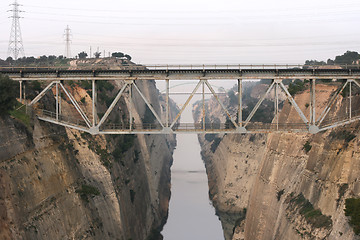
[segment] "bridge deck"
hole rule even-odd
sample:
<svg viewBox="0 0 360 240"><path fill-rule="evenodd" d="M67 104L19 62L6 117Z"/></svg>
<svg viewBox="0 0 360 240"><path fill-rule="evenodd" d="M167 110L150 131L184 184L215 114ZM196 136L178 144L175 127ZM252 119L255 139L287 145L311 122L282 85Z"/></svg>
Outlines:
<svg viewBox="0 0 360 240"><path fill-rule="evenodd" d="M350 78L355 79L360 79L360 70L358 65L358 68L345 69L299 68L263 68L250 68L246 69L242 68L222 68L184 69L183 68L175 69L161 68L151 69L143 67L143 69L136 68L132 68L120 70L74 70L56 69L0 68L0 73L8 75L15 80L137 80L163 80L167 79L172 80L216 79L260 79L264 78L275 79L286 79L290 78L309 79L346 79Z"/></svg>

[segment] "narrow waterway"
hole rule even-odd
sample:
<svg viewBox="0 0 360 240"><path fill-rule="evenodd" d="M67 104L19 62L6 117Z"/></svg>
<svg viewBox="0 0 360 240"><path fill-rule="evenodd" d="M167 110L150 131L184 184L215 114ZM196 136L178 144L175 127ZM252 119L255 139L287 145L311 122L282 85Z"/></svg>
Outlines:
<svg viewBox="0 0 360 240"><path fill-rule="evenodd" d="M173 154L174 162L171 171L171 196L169 210L169 217L162 233L165 240L219 240L224 239L220 221L215 214L215 210L211 204L208 195L208 183L205 168L200 153L201 149L196 134L182 134L177 136L177 146ZM192 122L191 106L182 114L181 122Z"/></svg>

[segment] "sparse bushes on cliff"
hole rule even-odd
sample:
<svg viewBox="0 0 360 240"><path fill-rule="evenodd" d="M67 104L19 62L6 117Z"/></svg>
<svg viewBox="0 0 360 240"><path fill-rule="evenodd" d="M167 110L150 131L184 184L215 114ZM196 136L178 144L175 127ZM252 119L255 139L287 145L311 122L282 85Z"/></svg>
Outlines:
<svg viewBox="0 0 360 240"><path fill-rule="evenodd" d="M83 184L80 189L77 189L76 191L84 201L89 202L89 201L88 197L92 197L96 196L100 194L100 192L96 187L89 185Z"/></svg>
<svg viewBox="0 0 360 240"><path fill-rule="evenodd" d="M344 212L345 210L345 216L350 216L349 223L352 226L355 233L355 234L360 235L360 199L353 198L349 198L345 200L345 207Z"/></svg>
<svg viewBox="0 0 360 240"><path fill-rule="evenodd" d="M329 136L334 139L344 140L346 144L347 143L348 143L356 137L356 135L352 132L345 130L341 130L343 131L335 131L331 132Z"/></svg>
<svg viewBox="0 0 360 240"><path fill-rule="evenodd" d="M323 215L321 211L318 209L314 209L313 205L311 204L309 200L307 200L301 192L298 196L294 197L292 192L291 198L292 195L292 197L289 202L289 208L293 210L298 210L301 215L305 218L306 222L312 225L313 227L318 228L325 228L329 229L332 225L332 220L330 216Z"/></svg>
<svg viewBox="0 0 360 240"><path fill-rule="evenodd" d="M14 109L17 103L16 97L17 93L18 86L16 82L10 79L6 76L0 74L0 116L8 114L9 111Z"/></svg>
<svg viewBox="0 0 360 240"><path fill-rule="evenodd" d="M299 92L303 91L304 89L305 91L305 83L303 81L296 79L298 80L296 80L292 83L290 83L288 89L289 93L293 96Z"/></svg>
<svg viewBox="0 0 360 240"><path fill-rule="evenodd" d="M309 141L305 141L307 142L303 145L303 148L307 154L310 150L311 150L312 146Z"/></svg>

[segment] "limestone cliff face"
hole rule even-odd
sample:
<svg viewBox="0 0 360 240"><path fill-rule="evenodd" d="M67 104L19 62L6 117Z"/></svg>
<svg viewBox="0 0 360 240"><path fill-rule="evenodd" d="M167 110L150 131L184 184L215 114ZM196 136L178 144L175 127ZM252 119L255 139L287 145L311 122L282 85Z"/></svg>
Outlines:
<svg viewBox="0 0 360 240"><path fill-rule="evenodd" d="M0 122L0 239L109 239L134 240L153 239L166 221L170 191L170 166L172 162L172 152L175 146L174 136L151 136L139 135L134 137L128 136L93 136L33 119L32 126L27 127L17 120L10 117L3 117ZM157 90L152 80L139 85L146 93L156 110L161 111ZM143 115L145 103L135 101L132 106L139 114L133 117L135 122L140 121L139 116ZM77 91L76 97L78 101L85 96L85 108L89 97L85 91ZM125 112L131 103L121 102L121 109ZM69 111L69 105L63 101L63 111Z"/></svg>
<svg viewBox="0 0 360 240"><path fill-rule="evenodd" d="M355 197L360 197L360 147L359 124L355 123L348 126L326 131L315 135L307 134L294 134L290 133L261 135L227 135L216 141L203 136L199 136L209 178L210 194L222 222L226 239L330 239L360 239L353 231L344 212L346 198ZM319 96L318 107L323 108L334 86L318 85L317 89ZM289 122L298 117L296 112L289 104L285 103L280 115L280 122ZM309 98L309 92L305 91L296 95L296 100L301 109L306 112L306 104ZM346 98L334 108L334 114L346 110ZM358 97L354 97L354 104L360 106ZM306 143L310 145L310 149L304 150Z"/></svg>

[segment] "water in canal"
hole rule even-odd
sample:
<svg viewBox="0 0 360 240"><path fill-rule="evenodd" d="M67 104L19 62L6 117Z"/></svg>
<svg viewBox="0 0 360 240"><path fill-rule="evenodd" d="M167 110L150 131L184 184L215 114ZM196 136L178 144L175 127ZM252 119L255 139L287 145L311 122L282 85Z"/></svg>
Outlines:
<svg viewBox="0 0 360 240"><path fill-rule="evenodd" d="M200 154L201 149L196 134L182 134L177 136L177 146L173 154L174 162L171 171L171 196L169 210L169 217L162 233L165 240L220 240L224 239L220 221L215 214L215 210L211 204L208 195L208 182L204 164ZM189 123L192 122L191 106L189 106L182 115L181 121Z"/></svg>

